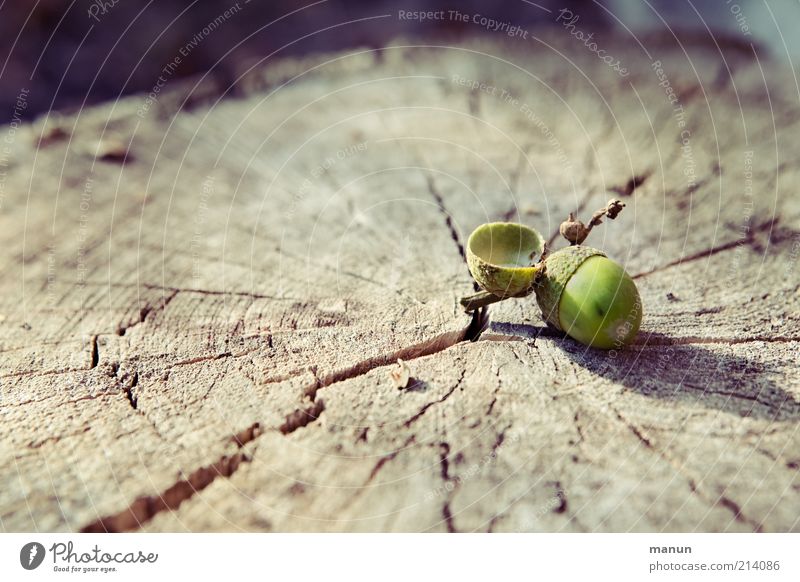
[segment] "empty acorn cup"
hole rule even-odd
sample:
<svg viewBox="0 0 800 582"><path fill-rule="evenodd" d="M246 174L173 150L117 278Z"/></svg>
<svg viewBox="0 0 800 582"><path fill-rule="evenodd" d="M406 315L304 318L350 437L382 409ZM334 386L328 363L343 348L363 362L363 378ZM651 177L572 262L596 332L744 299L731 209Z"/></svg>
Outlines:
<svg viewBox="0 0 800 582"><path fill-rule="evenodd" d="M499 298L520 297L526 296L530 293L538 272L534 259L542 253L544 246L544 239L536 230L520 224L499 222L484 224L475 229L468 240L466 254L470 273L483 290Z"/></svg>

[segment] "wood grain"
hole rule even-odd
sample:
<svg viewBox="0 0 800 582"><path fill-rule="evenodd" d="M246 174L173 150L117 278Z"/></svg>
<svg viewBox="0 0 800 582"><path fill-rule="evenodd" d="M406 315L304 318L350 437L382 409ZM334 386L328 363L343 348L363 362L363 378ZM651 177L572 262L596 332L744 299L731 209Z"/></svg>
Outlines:
<svg viewBox="0 0 800 582"><path fill-rule="evenodd" d="M481 39L455 44L396 41L385 48L269 63L237 81L236 91L209 90L209 81L168 91L146 115L138 116L139 95L59 118L66 137L40 143L44 119L18 130L2 181L0 372L0 525L11 531L800 531L800 384L797 379L800 326L799 91L790 72L745 46L716 46L674 38L649 38L640 49L609 41L609 53L625 55L630 75L622 78L570 36L550 31L525 42ZM617 196L628 205L620 217L595 229L588 242L604 249L635 277L644 300L645 318L637 344L622 352L591 351L546 329L531 299L493 305L488 324L459 312L455 300L473 289L462 251L469 231L484 221L520 220L555 240L558 224L572 210L584 217ZM408 389L395 389L387 370L399 357L409 362L413 379ZM97 158L97 142L124 148L125 160ZM472 91L472 80L496 89Z"/></svg>

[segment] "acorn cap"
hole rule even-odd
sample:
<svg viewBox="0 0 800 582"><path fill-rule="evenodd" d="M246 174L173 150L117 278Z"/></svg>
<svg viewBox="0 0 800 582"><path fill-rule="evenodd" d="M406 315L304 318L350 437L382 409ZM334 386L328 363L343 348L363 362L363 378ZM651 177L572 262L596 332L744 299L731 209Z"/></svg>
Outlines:
<svg viewBox="0 0 800 582"><path fill-rule="evenodd" d="M521 297L530 294L540 270L540 266L534 266L535 258L540 255L544 247L544 239L538 231L520 224L499 222L484 224L475 229L468 239L466 253L469 270L477 283L486 291L499 297Z"/></svg>
<svg viewBox="0 0 800 582"><path fill-rule="evenodd" d="M547 257L544 270L539 277L535 287L537 302L546 321L557 329L563 331L559 321L559 305L562 294L567 283L575 272L586 259L595 256L607 256L601 251L592 247L576 245L567 247L556 252Z"/></svg>

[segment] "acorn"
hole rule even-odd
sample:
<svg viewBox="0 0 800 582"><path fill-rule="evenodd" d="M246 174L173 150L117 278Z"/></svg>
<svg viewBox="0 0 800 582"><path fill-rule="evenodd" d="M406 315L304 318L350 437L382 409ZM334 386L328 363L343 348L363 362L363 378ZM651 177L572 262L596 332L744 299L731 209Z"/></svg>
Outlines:
<svg viewBox="0 0 800 582"><path fill-rule="evenodd" d="M490 223L478 227L469 238L466 251L470 271L483 292L464 298L460 302L467 312L510 297L523 297L533 293L547 323L585 345L605 349L618 348L631 343L637 334L642 318L642 304L636 285L623 268L598 249L581 245L594 225L600 223L603 216L616 217L623 206L618 200L611 200L607 206L594 214L588 226L571 217L562 224L561 232L573 245L548 255L541 235L530 227L512 223ZM541 260L536 264L533 259L541 253Z"/></svg>
<svg viewBox="0 0 800 582"><path fill-rule="evenodd" d="M640 327L642 315L641 300L634 282L621 266L596 249L586 246L570 246L552 254L545 261L545 269L535 288L536 299L544 318L549 324L585 345L606 349L618 348L632 343Z"/></svg>

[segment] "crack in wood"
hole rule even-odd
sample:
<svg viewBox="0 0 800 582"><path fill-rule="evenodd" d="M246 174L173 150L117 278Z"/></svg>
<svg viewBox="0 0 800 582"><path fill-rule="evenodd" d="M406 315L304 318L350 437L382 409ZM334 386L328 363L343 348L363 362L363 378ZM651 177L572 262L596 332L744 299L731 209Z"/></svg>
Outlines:
<svg viewBox="0 0 800 582"><path fill-rule="evenodd" d="M455 243L459 253L465 263L467 262L464 245L458 232L453 222L451 213L446 208L443 197L436 187L433 177L426 174L424 177L430 194L434 199L440 212L443 214L446 226L454 243Z"/></svg>
<svg viewBox="0 0 800 582"><path fill-rule="evenodd" d="M387 354L382 354L359 362L353 365L331 373L319 378L315 385L306 392L313 401L319 389L347 380L362 376L374 369L395 363L399 359L406 361L441 352L466 340L468 327L466 329L440 334L429 340L408 346Z"/></svg>
<svg viewBox="0 0 800 582"><path fill-rule="evenodd" d="M631 279L636 279L677 266L712 256L718 253L735 248L742 244L747 244L748 239L738 239L721 245L695 253L686 257L677 259L660 266L633 275Z"/></svg>
<svg viewBox="0 0 800 582"><path fill-rule="evenodd" d="M200 356L176 362L168 366L164 371L177 367L191 365L198 363L222 359L230 357L234 357L233 353L229 351L219 353L206 356ZM253 350L251 350L239 355L245 355Z"/></svg>
<svg viewBox="0 0 800 582"><path fill-rule="evenodd" d="M627 418L616 408L610 407L616 416L643 445L647 449L653 452L670 465L676 473L685 479L692 493L696 495L706 504L712 506L719 505L731 511L735 520L748 525L756 532L762 532L762 525L742 515L741 509L734 501L722 495L714 499L702 491L694 478L685 472L682 465L660 448L655 446L651 440L643 431Z"/></svg>
<svg viewBox="0 0 800 582"><path fill-rule="evenodd" d="M450 505L450 501L446 500L443 504L442 510L442 514L445 521L446 526L448 533L458 533L458 530L456 529L454 519Z"/></svg>
<svg viewBox="0 0 800 582"><path fill-rule="evenodd" d="M79 530L84 533L109 533L131 531L139 529L161 512L176 509L185 501L189 499L207 487L219 477L229 477L237 471L241 464L249 462L250 457L240 452L229 456L223 456L213 464L199 468L188 475L185 479L181 479L156 496L143 496L138 498L125 509L119 513L106 516L86 525Z"/></svg>
<svg viewBox="0 0 800 582"><path fill-rule="evenodd" d="M145 289L159 291L165 291L173 293L184 293L217 296L238 296L256 299L265 299L279 301L300 301L300 299L291 297L279 296L242 291L231 291L196 288L188 287L179 287L159 285L150 283L130 284L87 281L83 286L92 287L127 289Z"/></svg>
<svg viewBox="0 0 800 582"><path fill-rule="evenodd" d="M723 495L718 498L718 503L730 511L737 522L743 523L753 528L755 533L759 533L763 532L763 528L761 524L743 515L741 507L733 500Z"/></svg>
<svg viewBox="0 0 800 582"><path fill-rule="evenodd" d="M454 393L458 386L458 384L456 384L446 393L439 399L427 403L416 413L403 423L403 426L407 428L409 427L420 418L433 406L444 402Z"/></svg>
<svg viewBox="0 0 800 582"><path fill-rule="evenodd" d="M288 415L278 429L283 435L287 435L318 420L325 407L323 399L316 399L312 405L306 408L299 408Z"/></svg>
<svg viewBox="0 0 800 582"><path fill-rule="evenodd" d="M459 379L454 384L449 391L445 393L442 397L436 400L429 402L422 406L420 410L404 422L403 426L407 428L409 427L425 414L432 406L445 402L456 390L461 384L466 374L466 368L463 368Z"/></svg>
<svg viewBox="0 0 800 582"><path fill-rule="evenodd" d="M32 441L27 444L28 449L36 449L40 448L46 444L61 442L64 439L82 435L91 430L91 426L84 426L81 430L67 434L52 436L39 441Z"/></svg>
<svg viewBox="0 0 800 582"><path fill-rule="evenodd" d="M747 235L717 246L694 253L686 257L679 258L670 262L636 274L631 277L635 279L641 278L673 267L678 266L715 255L722 252L737 248L741 246L751 246L756 242L758 233L771 232L778 225L779 217L774 217L755 226L748 231ZM787 233L783 233L779 236L770 236L769 241L774 244L778 243L785 239Z"/></svg>
<svg viewBox="0 0 800 582"><path fill-rule="evenodd" d="M124 390L128 401L132 409L138 410L138 399L134 392L134 388L138 385L138 371L134 371L132 379L130 384L124 387Z"/></svg>
<svg viewBox="0 0 800 582"><path fill-rule="evenodd" d="M713 395L726 397L728 399L742 400L763 406L775 417L771 420L777 421L781 413L788 415L789 418L796 418L800 417L800 402L796 401L787 393L784 394L783 400L778 403L762 400L760 397L763 389L754 395L738 392L729 391L711 390L706 387L698 387L688 382L684 382L683 386L690 389L699 391L704 395ZM748 412L752 412L752 408Z"/></svg>
<svg viewBox="0 0 800 582"><path fill-rule="evenodd" d="M93 334L90 341L91 349L90 364L89 369L93 369L96 368L99 362L99 357L98 336Z"/></svg>
<svg viewBox="0 0 800 582"><path fill-rule="evenodd" d="M237 446L241 448L246 444L254 440L263 433L261 423L257 422L236 433L231 437L231 441Z"/></svg>
<svg viewBox="0 0 800 582"><path fill-rule="evenodd" d="M626 197L630 197L635 193L636 189L643 185L653 172L648 170L646 173L632 176L625 185L620 186L616 186L609 188L609 191L616 193L621 196Z"/></svg>
<svg viewBox="0 0 800 582"><path fill-rule="evenodd" d="M229 478L245 463L249 463L253 458L242 451L245 445L251 442L263 433L258 422L233 435L232 440L239 450L235 454L222 456L215 462L192 471L187 477L180 479L165 489L159 494L152 496L140 496L121 512L103 517L80 528L81 533L112 533L138 530L161 512L176 509L184 502L200 492L220 477Z"/></svg>
<svg viewBox="0 0 800 582"><path fill-rule="evenodd" d="M152 305L148 304L140 309L139 319L131 324L125 326L121 325L117 326L116 334L119 336L124 336L128 330L145 323L149 314L155 310L164 311L172 300L176 297L179 291L175 289L171 289L171 293L167 297L163 297L158 300L161 304L156 307Z"/></svg>
<svg viewBox="0 0 800 582"><path fill-rule="evenodd" d="M447 495L442 505L442 514L446 528L449 533L455 533L459 532L456 528L451 506L453 494L460 485L460 480L452 477L449 473L449 457L451 450L450 444L443 441L440 445L440 461L441 477L445 484L453 483L452 490L447 492Z"/></svg>
<svg viewBox="0 0 800 582"><path fill-rule="evenodd" d="M402 446L396 450L380 458L374 466L364 484L365 485L369 484L383 468L387 463L395 459L402 451L415 442L415 436L413 435L406 439Z"/></svg>
<svg viewBox="0 0 800 582"><path fill-rule="evenodd" d="M680 338L646 338L635 342L634 345L645 347L653 346L692 345L700 345L713 344L729 345L744 344L760 342L769 343L785 343L800 342L800 336L794 337L789 336L785 337L781 336L756 336L740 338L732 337L710 337L689 336Z"/></svg>
<svg viewBox="0 0 800 582"><path fill-rule="evenodd" d="M505 442L506 434L513 424L509 424L498 433L494 443L492 444L490 457L493 459L497 458L498 451L502 446Z"/></svg>

